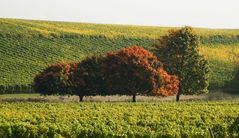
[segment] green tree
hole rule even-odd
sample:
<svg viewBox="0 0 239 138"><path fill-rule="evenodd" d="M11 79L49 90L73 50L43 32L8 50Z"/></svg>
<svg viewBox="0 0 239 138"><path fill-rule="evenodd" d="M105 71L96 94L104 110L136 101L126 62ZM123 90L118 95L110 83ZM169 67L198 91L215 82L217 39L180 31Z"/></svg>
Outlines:
<svg viewBox="0 0 239 138"><path fill-rule="evenodd" d="M101 68L102 60L102 56L91 56L93 57L89 57L76 64L75 63L74 71L73 75L70 78L72 86L73 92L74 94L79 96L80 100L80 102L83 101L83 97L85 96L104 95L103 91L104 92L106 88L104 77L102 73L102 66Z"/></svg>
<svg viewBox="0 0 239 138"><path fill-rule="evenodd" d="M155 51L154 51L161 61L163 62L164 66L169 74L172 74L177 76L179 80L179 89L178 93L176 97L176 101L179 101L181 94L189 95L194 94L208 93L207 87L208 88L209 73L210 71L208 62L203 56L199 54L198 45L199 47L199 36L195 33L191 27L185 27L178 30L170 30L168 34L158 39L155 45Z"/></svg>

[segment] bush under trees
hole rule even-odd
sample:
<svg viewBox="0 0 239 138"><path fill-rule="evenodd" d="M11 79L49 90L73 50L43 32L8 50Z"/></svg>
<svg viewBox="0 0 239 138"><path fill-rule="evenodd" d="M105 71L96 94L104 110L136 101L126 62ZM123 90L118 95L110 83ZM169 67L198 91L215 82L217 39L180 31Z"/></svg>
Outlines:
<svg viewBox="0 0 239 138"><path fill-rule="evenodd" d="M35 90L43 94L74 94L79 96L81 102L84 96L95 95L132 95L134 103L136 100L136 95L149 95L166 96L170 95L177 94L178 90L178 81L176 76L167 74L163 67L162 63L152 53L141 47L137 46L131 46L133 47L124 48L116 52L111 52L103 56L95 56L86 59L78 63L74 64L53 65L44 70L44 71L35 77Z"/></svg>
<svg viewBox="0 0 239 138"><path fill-rule="evenodd" d="M199 47L199 36L195 33L191 27L185 27L178 30L172 30L166 35L158 39L158 42L155 47L155 52L159 58L163 63L165 68L169 74L172 74L177 76L179 80L179 88L176 100L179 101L180 95L183 94L187 95L196 94L206 93L209 91L207 90L209 83L208 84L209 76L209 71L210 73L209 65L207 61L204 57L199 54L198 45Z"/></svg>

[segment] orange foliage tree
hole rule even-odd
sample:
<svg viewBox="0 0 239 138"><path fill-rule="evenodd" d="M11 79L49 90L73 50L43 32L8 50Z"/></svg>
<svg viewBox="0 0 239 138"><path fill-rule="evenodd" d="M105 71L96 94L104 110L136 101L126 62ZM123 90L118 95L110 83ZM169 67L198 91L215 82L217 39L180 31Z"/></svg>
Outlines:
<svg viewBox="0 0 239 138"><path fill-rule="evenodd" d="M177 76L169 75L163 70L163 66L156 56L155 56L149 51L139 46L133 46L124 48L117 52L109 53L104 58L102 64L102 71L104 75L106 83L107 88L106 93L110 94L133 95L133 100L135 103L137 94L144 95L151 95L156 94L154 95L164 96L176 94L178 90L178 81L176 77Z"/></svg>

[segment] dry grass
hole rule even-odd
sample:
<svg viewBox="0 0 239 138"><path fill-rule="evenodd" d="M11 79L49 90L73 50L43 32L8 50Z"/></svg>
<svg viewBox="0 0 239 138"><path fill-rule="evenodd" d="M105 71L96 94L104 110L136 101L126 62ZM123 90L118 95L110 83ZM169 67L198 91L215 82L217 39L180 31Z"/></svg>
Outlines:
<svg viewBox="0 0 239 138"><path fill-rule="evenodd" d="M29 94L21 95L18 96L17 94L12 95L12 97L9 93L8 95L1 95L0 98L0 102L78 102L80 97L76 96L41 96L37 94L32 94L34 95ZM210 94L198 95L182 95L181 97L181 101L219 101L226 100L239 100L239 95L234 95L221 92L211 92ZM84 97L84 102L131 102L132 100L132 96L121 96L118 95L114 96L88 96ZM165 101L170 102L174 102L175 100L175 96L162 97L150 96L137 96L136 98L138 102L163 102Z"/></svg>

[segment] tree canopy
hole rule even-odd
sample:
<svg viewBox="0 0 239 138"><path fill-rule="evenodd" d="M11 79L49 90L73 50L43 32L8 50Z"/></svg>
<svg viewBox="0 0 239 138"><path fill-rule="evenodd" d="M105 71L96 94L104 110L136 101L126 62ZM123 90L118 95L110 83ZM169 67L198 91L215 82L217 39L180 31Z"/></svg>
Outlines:
<svg viewBox="0 0 239 138"><path fill-rule="evenodd" d="M179 89L176 100L178 101L181 94L189 95L194 94L208 93L207 87L208 89L209 73L210 71L208 62L201 54L200 56L198 48L199 46L199 37L195 31L190 27L184 27L177 30L170 30L167 35L160 37L155 45L155 49L154 51L158 57L163 63L166 70L169 74L172 74L177 76L179 80Z"/></svg>

